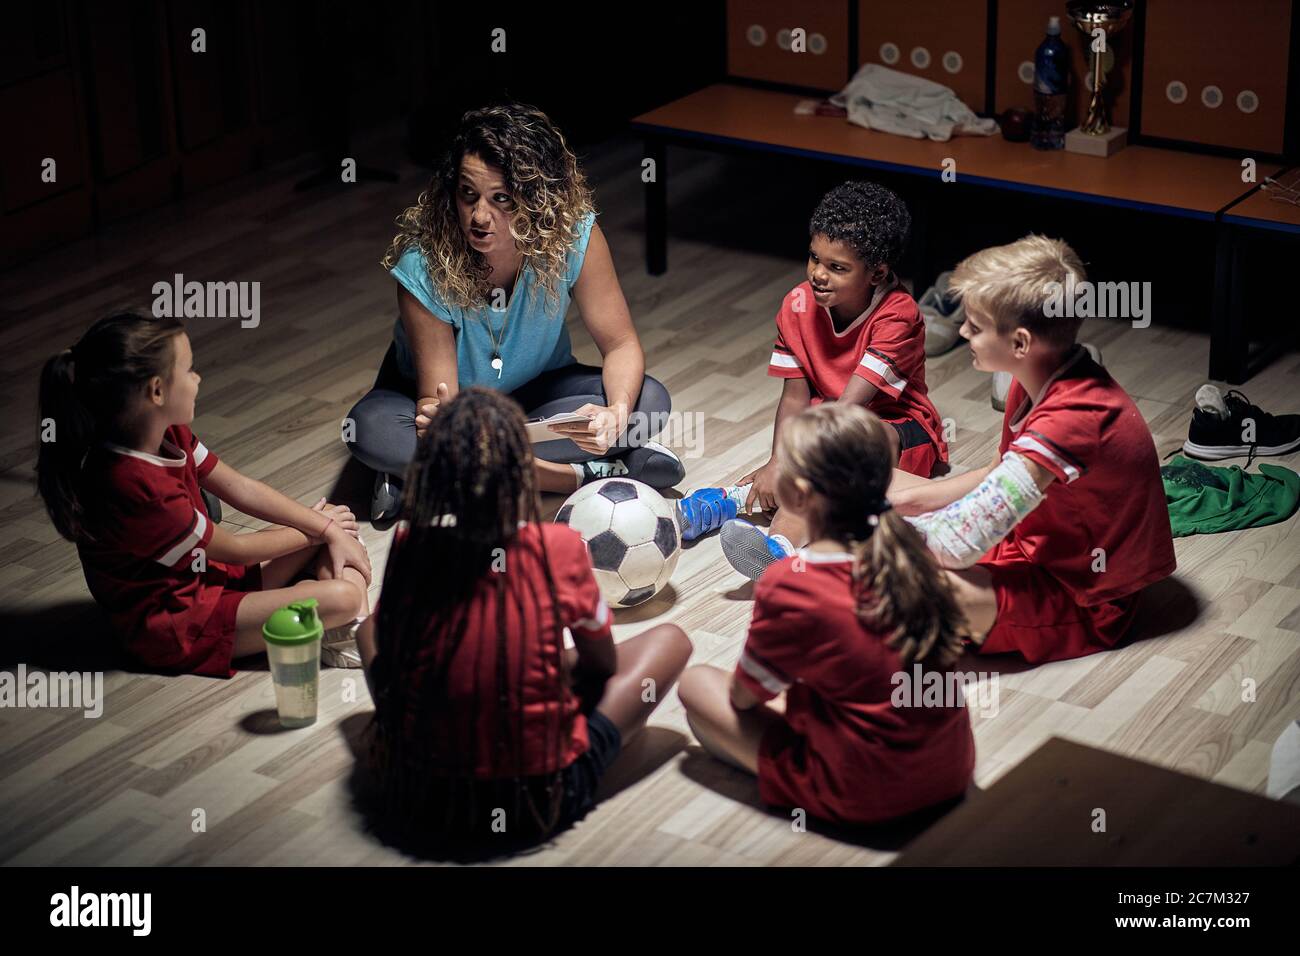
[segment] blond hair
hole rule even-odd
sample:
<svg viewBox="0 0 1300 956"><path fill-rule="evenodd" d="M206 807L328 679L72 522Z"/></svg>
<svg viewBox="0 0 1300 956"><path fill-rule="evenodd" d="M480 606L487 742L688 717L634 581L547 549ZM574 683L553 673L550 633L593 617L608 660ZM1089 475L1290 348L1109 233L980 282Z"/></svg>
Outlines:
<svg viewBox="0 0 1300 956"><path fill-rule="evenodd" d="M568 256L585 217L594 211L591 192L574 154L559 131L544 113L532 106L510 102L466 113L428 188L395 220L398 230L380 263L390 270L408 248L417 248L423 255L432 285L448 306L468 308L485 304L493 291L486 257L469 246L461 226L455 198L463 155L477 154L486 164L500 168L513 202L508 228L549 299L558 301L559 288L568 271Z"/></svg>
<svg viewBox="0 0 1300 956"><path fill-rule="evenodd" d="M1066 287L1086 280L1086 271L1077 253L1064 241L1031 234L1010 244L981 249L958 264L949 282L949 291L961 298L967 310L988 318L1001 335L1021 327L1055 347L1067 347L1074 342L1083 318L1071 314L1053 317L1046 314L1045 304Z"/></svg>
<svg viewBox="0 0 1300 956"><path fill-rule="evenodd" d="M782 425L778 457L781 482L804 481L815 494L810 523L822 536L848 544L854 557L853 576L857 618L867 627L886 634L885 645L898 652L904 666L917 662L943 668L961 655L963 640L971 631L950 586L919 534L890 505L885 495L893 473L894 455L885 423L862 406L826 402L806 410Z"/></svg>

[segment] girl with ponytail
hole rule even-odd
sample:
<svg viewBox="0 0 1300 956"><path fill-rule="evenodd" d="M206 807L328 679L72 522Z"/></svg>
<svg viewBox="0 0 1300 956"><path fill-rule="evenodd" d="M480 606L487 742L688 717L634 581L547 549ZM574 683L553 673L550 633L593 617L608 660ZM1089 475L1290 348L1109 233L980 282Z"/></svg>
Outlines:
<svg viewBox="0 0 1300 956"><path fill-rule="evenodd" d="M177 320L123 311L100 319L72 346L47 359L41 374L37 485L56 530L76 545L90 593L106 611L115 636L133 662L150 670L231 677L233 660L265 650L260 627L273 610L291 602L314 598L327 630L322 659L339 666L361 666L354 639L355 627L365 612L370 566L351 511L322 500L309 509L223 463L190 431L199 384L188 336ZM277 527L238 535L213 524L203 491Z"/></svg>
<svg viewBox="0 0 1300 956"><path fill-rule="evenodd" d="M886 496L897 455L886 424L860 405L821 404L786 422L779 440L777 495L780 508L808 522L810 545L768 567L756 585L754 614L735 673L705 666L692 667L683 676L680 693L694 735L715 756L758 776L759 796L770 805L803 808L811 815L837 824L869 824L891 819L962 796L971 779L976 751L962 689L949 673L968 636L968 626L946 579L919 534L893 510ZM784 693L784 712L767 704Z"/></svg>
<svg viewBox="0 0 1300 956"><path fill-rule="evenodd" d="M372 827L382 838L410 853L443 859L474 859L516 852L546 839L584 815L594 805L596 786L609 765L675 683L691 654L691 643L676 625L662 624L613 645L611 613L599 591L585 544L568 525L542 522L533 455L521 406L499 392L476 386L464 390L437 411L437 425L421 436L405 477L402 517L389 555L381 601L358 635L375 704L375 731L370 763L373 792L360 794ZM565 649L565 629L571 631L574 647Z"/></svg>

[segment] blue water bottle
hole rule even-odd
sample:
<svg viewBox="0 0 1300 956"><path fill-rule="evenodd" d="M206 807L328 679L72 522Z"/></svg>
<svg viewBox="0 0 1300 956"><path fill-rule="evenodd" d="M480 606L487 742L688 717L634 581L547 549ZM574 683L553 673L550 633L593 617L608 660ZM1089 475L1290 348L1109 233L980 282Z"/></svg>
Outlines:
<svg viewBox="0 0 1300 956"><path fill-rule="evenodd" d="M1034 53L1034 103L1035 107L1031 143L1034 148L1042 150L1058 150L1064 147L1066 106L1069 83L1069 50L1061 38L1060 17L1054 16L1049 19L1045 38Z"/></svg>

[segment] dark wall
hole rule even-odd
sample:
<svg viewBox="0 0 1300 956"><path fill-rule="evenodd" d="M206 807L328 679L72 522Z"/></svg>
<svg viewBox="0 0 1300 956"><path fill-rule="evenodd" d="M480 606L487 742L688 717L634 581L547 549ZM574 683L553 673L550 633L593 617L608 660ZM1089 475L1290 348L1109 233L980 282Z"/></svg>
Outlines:
<svg viewBox="0 0 1300 956"><path fill-rule="evenodd" d="M547 4L530 5L527 9L494 10L488 5L434 3L430 6L432 55L425 61L428 71L421 86L423 98L412 118L412 149L425 158L441 133L461 113L499 96L510 96L540 107L577 143L592 142L622 128L627 119L725 76L724 7L722 0L704 2ZM506 53L492 52L493 30L505 30Z"/></svg>
<svg viewBox="0 0 1300 956"><path fill-rule="evenodd" d="M92 233L103 225L166 203L283 158L315 151L323 168L336 170L355 134L386 122L405 122L407 155L426 165L461 112L509 95L545 109L576 145L588 144L622 128L630 117L722 77L725 57L723 0L636 5L584 3L513 8L433 0L399 0L379 6L336 0L24 0L7 8L0 40L0 124L7 146L0 154L0 269L54 246ZM383 168L400 157L366 155L357 162ZM193 50L193 29L206 30L206 52ZM505 53L493 52L493 29L505 30ZM45 159L55 159L55 182L41 179Z"/></svg>

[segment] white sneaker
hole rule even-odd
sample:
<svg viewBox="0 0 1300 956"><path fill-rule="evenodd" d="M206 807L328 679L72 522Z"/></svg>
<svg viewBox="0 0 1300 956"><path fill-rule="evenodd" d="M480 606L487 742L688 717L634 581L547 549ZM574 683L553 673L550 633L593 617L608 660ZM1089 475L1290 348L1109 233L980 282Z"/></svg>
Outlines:
<svg viewBox="0 0 1300 956"><path fill-rule="evenodd" d="M725 557L734 569L751 580L757 580L771 564L794 553L794 546L784 535L767 533L750 523L739 519L735 519L724 522L719 535Z"/></svg>
<svg viewBox="0 0 1300 956"><path fill-rule="evenodd" d="M321 649L321 663L326 666L341 668L360 668L362 664L356 638L357 631L364 618L360 618L349 623L325 630L322 636Z"/></svg>

